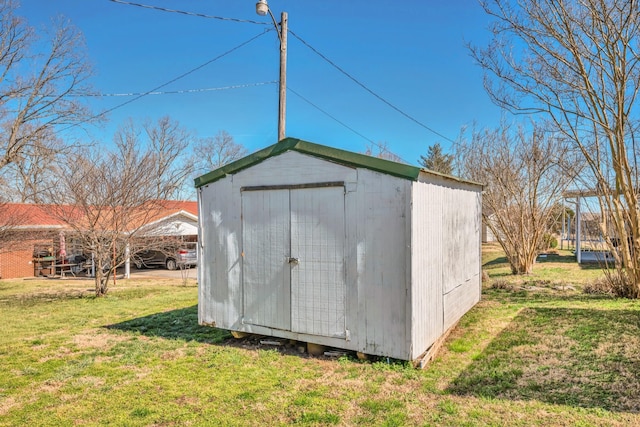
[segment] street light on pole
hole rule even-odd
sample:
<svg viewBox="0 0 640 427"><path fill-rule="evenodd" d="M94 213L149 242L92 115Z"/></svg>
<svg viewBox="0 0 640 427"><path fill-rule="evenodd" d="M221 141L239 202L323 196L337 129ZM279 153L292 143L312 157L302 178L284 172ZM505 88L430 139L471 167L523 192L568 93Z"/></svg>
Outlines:
<svg viewBox="0 0 640 427"><path fill-rule="evenodd" d="M269 14L271 18L278 35L280 43L280 66L279 89L279 104L278 127L278 141L285 139L286 117L286 70L287 48L287 34L288 16L286 12L281 12L281 20L280 24L277 23L274 16L269 7L266 0L259 0L256 4L256 13L261 16Z"/></svg>

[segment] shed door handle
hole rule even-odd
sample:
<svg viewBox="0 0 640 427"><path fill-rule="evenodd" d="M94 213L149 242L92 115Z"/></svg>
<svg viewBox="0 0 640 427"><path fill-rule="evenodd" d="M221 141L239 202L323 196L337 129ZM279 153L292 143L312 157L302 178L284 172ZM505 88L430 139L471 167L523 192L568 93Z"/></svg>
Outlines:
<svg viewBox="0 0 640 427"><path fill-rule="evenodd" d="M288 261L290 264L295 264L296 266L299 262L299 259L294 257L290 257L289 256Z"/></svg>

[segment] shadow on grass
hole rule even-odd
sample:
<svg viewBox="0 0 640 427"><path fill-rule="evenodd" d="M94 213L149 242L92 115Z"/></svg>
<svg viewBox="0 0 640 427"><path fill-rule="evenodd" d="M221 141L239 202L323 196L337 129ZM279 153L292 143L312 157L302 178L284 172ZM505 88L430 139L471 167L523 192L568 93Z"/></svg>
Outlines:
<svg viewBox="0 0 640 427"><path fill-rule="evenodd" d="M227 347L241 348L251 350L265 349L276 350L282 354L305 358L309 357L308 352L300 352L298 344L293 344L289 341L271 337L268 341L279 341L286 342L286 344L277 346L262 343L264 336L252 334L239 338L234 338L229 331L209 326L202 326L198 324L198 306L193 306L154 314L110 325L105 326L106 329L115 330L151 337L156 337L212 344ZM378 359L373 356L370 360L375 363ZM331 356L313 356L324 358L331 359ZM355 352L351 353L355 359Z"/></svg>
<svg viewBox="0 0 640 427"><path fill-rule="evenodd" d="M617 299L609 294L588 294L578 290L563 290L559 287L538 289L533 290L521 287L510 289L503 289L487 287L482 290L482 297L505 304L515 304L519 306L528 306L532 304L554 304L560 302L569 304L574 303L593 302L597 301L606 304ZM537 282L525 283L525 285L536 285Z"/></svg>
<svg viewBox="0 0 640 427"><path fill-rule="evenodd" d="M573 254L547 254L544 256L539 256L536 260L536 264L543 265L547 263L568 264L575 265L584 270L601 270L606 268L605 264L601 262L590 262L579 264L577 262L576 256ZM483 264L483 268L498 267L503 267L508 268L509 264L508 260L505 256L501 256ZM506 273L508 276L510 273Z"/></svg>
<svg viewBox="0 0 640 427"><path fill-rule="evenodd" d="M194 341L206 343L220 343L231 337L229 331L207 326L202 326L198 324L198 309L196 305L190 307L163 312L137 318L123 322L106 326L109 329L138 333L145 336L160 337L170 339L179 339L187 341Z"/></svg>
<svg viewBox="0 0 640 427"><path fill-rule="evenodd" d="M604 310L536 307L524 309L449 386L448 391L454 394L514 400L535 400L547 403L589 408L599 408L611 411L640 412L640 354L636 351L640 340L640 311L628 310Z"/></svg>
<svg viewBox="0 0 640 427"><path fill-rule="evenodd" d="M507 267L509 265L506 256L502 256L489 261L484 263L482 267L495 266L503 266Z"/></svg>
<svg viewBox="0 0 640 427"><path fill-rule="evenodd" d="M547 254L546 257L538 257L536 262L540 264L551 263L570 264L578 266L583 270L602 270L606 268L605 263L596 261L592 262L584 262L578 265L575 254Z"/></svg>
<svg viewBox="0 0 640 427"><path fill-rule="evenodd" d="M27 306L32 306L44 303L76 299L95 299L95 289L64 289L59 291L43 291L27 293L21 293L0 297L0 304Z"/></svg>
<svg viewBox="0 0 640 427"><path fill-rule="evenodd" d="M546 256L538 256L537 262L542 264L545 263L556 263L573 264L577 264L577 260L575 254L556 254L550 253L552 254L546 254Z"/></svg>

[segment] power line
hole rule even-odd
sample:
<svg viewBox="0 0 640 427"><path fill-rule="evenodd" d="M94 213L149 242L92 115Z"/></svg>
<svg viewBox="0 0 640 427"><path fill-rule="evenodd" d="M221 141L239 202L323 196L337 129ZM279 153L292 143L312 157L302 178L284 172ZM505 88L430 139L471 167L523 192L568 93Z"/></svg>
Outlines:
<svg viewBox="0 0 640 427"><path fill-rule="evenodd" d="M128 100L78 123L73 124L61 130L64 131L76 126L83 124L89 121L103 116L113 111L131 103L141 98L159 90L193 73L239 49L250 43L266 33L267 31L261 33L232 48L227 51L204 63L170 80L150 90L137 95L132 99Z"/></svg>
<svg viewBox="0 0 640 427"><path fill-rule="evenodd" d="M265 25L268 25L268 23L250 20L245 20L234 18L230 18L204 14L200 13L165 8L157 6L137 3L121 0L107 0L112 2L124 5L132 6L149 9L166 12L172 13L176 13L190 16L227 21Z"/></svg>
<svg viewBox="0 0 640 427"><path fill-rule="evenodd" d="M215 58L165 83L147 92L114 94L93 94L85 96L134 96L136 97L105 111L84 121L64 129L78 125L90 120L104 115L148 95L188 93L230 89L276 83L270 82L232 86L220 88L194 89L178 91L157 91L160 89L196 71L245 45L264 34L264 32ZM438 132L402 110L375 92L350 74L312 46L290 29L289 32L308 48L351 80L375 97L405 117L432 133L450 142L455 143L452 139ZM114 3L165 12L210 19L214 19L226 21L264 25L269 25L263 22L224 17L162 7L120 0L107 0ZM290 88L286 88L318 110L346 128L378 147L381 151L390 153L405 162L405 160L390 151L385 147L366 137ZM271 28L264 31L271 31Z"/></svg>
<svg viewBox="0 0 640 427"><path fill-rule="evenodd" d="M392 152L382 145L367 137L346 124L325 110L315 104L288 86L287 89L307 103L341 125L379 148L382 152L386 152L396 157L406 163L409 164L406 160L396 154Z"/></svg>
<svg viewBox="0 0 640 427"><path fill-rule="evenodd" d="M269 81L267 82L249 83L245 84L226 86L222 87L208 88L191 89L168 91L141 92L119 93L94 93L79 95L76 97L121 97L155 95L180 94L196 93L227 90L266 85L279 83L276 81Z"/></svg>
<svg viewBox="0 0 640 427"><path fill-rule="evenodd" d="M292 31L290 29L289 32L307 47L343 74L381 101L410 120L434 134L450 142L455 143L455 141L436 131L405 112L369 88L336 64Z"/></svg>
<svg viewBox="0 0 640 427"><path fill-rule="evenodd" d="M289 29L289 32L307 47L358 85L384 103L402 115L432 133L450 142L455 144L455 141L430 127L420 121L402 110L378 94L351 75L338 65L320 52L299 36L294 32ZM235 18L230 18L180 10L172 9L151 5L142 4L138 3L121 0L107 0L115 3L143 8L165 12L174 13L210 19L214 19L226 21L264 25L268 25L268 23L251 20L246 20Z"/></svg>

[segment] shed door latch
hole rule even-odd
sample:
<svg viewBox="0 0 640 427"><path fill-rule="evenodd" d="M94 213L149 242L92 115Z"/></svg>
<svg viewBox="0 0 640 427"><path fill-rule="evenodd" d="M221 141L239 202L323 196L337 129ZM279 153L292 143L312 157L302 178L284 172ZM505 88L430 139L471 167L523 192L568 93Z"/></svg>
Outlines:
<svg viewBox="0 0 640 427"><path fill-rule="evenodd" d="M289 264L291 264L295 265L299 264L299 259L294 257L289 257L288 260Z"/></svg>

